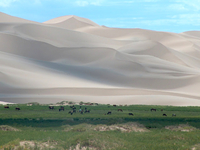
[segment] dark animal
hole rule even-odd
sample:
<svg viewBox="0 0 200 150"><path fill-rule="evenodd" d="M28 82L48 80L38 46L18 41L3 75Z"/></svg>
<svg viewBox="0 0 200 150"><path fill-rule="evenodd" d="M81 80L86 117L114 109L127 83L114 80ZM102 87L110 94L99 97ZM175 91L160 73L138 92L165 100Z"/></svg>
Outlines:
<svg viewBox="0 0 200 150"><path fill-rule="evenodd" d="M172 114L172 118L174 115L176 118L176 114Z"/></svg>
<svg viewBox="0 0 200 150"><path fill-rule="evenodd" d="M9 108L9 106L4 106L4 108Z"/></svg>
<svg viewBox="0 0 200 150"><path fill-rule="evenodd" d="M128 114L133 116L133 113L130 113Z"/></svg>
<svg viewBox="0 0 200 150"><path fill-rule="evenodd" d="M163 114L163 116L168 116L165 114Z"/></svg>
<svg viewBox="0 0 200 150"><path fill-rule="evenodd" d="M163 111L163 109L160 110Z"/></svg>
<svg viewBox="0 0 200 150"><path fill-rule="evenodd" d="M107 114L107 115L110 114L111 116L111 112L110 110Z"/></svg>
<svg viewBox="0 0 200 150"><path fill-rule="evenodd" d="M54 108L54 106L48 106L50 107L48 108L53 110Z"/></svg>
<svg viewBox="0 0 200 150"><path fill-rule="evenodd" d="M90 113L90 110L85 110L85 113Z"/></svg>
<svg viewBox="0 0 200 150"><path fill-rule="evenodd" d="M115 107L116 107L116 105L112 105Z"/></svg>
<svg viewBox="0 0 200 150"><path fill-rule="evenodd" d="M60 110L59 108L59 111L63 110L64 112L64 107L61 106Z"/></svg>
<svg viewBox="0 0 200 150"><path fill-rule="evenodd" d="M70 113L72 116L73 112L74 111L72 111L67 112Z"/></svg>
<svg viewBox="0 0 200 150"><path fill-rule="evenodd" d="M123 112L123 110L121 109L119 109L117 110Z"/></svg>
<svg viewBox="0 0 200 150"><path fill-rule="evenodd" d="M87 110L87 107L85 107L85 110Z"/></svg>
<svg viewBox="0 0 200 150"><path fill-rule="evenodd" d="M152 111L156 111L156 109L152 108L151 111L152 113Z"/></svg>
<svg viewBox="0 0 200 150"><path fill-rule="evenodd" d="M83 114L83 110L82 109L81 114Z"/></svg>
<svg viewBox="0 0 200 150"><path fill-rule="evenodd" d="M20 108L16 107L15 110L20 110Z"/></svg>
<svg viewBox="0 0 200 150"><path fill-rule="evenodd" d="M73 106L75 105L69 107L73 109L75 107Z"/></svg>

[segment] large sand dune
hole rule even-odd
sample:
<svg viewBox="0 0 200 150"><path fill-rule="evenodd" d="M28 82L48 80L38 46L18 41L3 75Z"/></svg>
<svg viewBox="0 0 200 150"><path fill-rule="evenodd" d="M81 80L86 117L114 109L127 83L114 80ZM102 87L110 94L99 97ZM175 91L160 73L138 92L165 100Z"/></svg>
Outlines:
<svg viewBox="0 0 200 150"><path fill-rule="evenodd" d="M139 29L130 29L110 28L99 25L87 19L74 16L65 16L57 18L41 23L34 22L0 13L0 101L4 102L21 103L35 102L46 103L54 103L62 101L79 101L116 104L176 105L181 106L200 106L200 31L190 31L178 34L177 33L161 32Z"/></svg>

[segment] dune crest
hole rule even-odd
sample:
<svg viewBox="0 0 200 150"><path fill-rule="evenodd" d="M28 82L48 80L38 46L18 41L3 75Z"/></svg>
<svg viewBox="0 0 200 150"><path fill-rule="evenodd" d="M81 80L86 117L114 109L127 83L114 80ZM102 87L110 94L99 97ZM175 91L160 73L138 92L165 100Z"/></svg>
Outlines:
<svg viewBox="0 0 200 150"><path fill-rule="evenodd" d="M52 19L45 22L44 23L44 24L51 25L57 27L59 27L67 29L73 29L73 30L75 29L87 27L93 26L97 26L98 27L99 25L95 23L88 19L79 17L78 16L70 15L68 16L64 16Z"/></svg>
<svg viewBox="0 0 200 150"><path fill-rule="evenodd" d="M52 19L43 23L39 23L0 13L0 94L0 100L4 105L6 102L17 103L39 102L42 103L54 103L65 100L79 102L79 101L116 104L135 104L158 105L195 106L200 106L200 36L199 31L190 31L178 34L176 33L152 31L134 28L132 29L112 28L101 26L88 19L75 16L64 16Z"/></svg>

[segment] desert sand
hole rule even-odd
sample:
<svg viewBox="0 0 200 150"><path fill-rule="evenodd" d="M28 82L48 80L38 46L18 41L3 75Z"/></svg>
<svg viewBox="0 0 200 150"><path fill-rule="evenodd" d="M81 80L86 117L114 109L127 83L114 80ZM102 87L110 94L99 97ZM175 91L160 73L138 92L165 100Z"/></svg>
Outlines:
<svg viewBox="0 0 200 150"><path fill-rule="evenodd" d="M75 16L65 16L56 18L42 23L31 21L1 13L0 15L0 103L22 103L37 102L46 104L55 103L62 101L87 102L92 102L106 104L124 104L162 105L185 106L200 106L200 31L190 31L182 33L161 32L136 28L129 29L115 28L111 28L99 25L88 19Z"/></svg>

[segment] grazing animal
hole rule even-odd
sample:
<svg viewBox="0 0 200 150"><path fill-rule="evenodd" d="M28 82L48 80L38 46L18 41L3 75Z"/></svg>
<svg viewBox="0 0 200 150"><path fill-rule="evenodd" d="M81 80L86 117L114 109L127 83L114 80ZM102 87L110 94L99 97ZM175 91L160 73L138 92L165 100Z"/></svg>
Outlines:
<svg viewBox="0 0 200 150"><path fill-rule="evenodd" d="M117 110L123 112L123 110L121 109L119 109Z"/></svg>
<svg viewBox="0 0 200 150"><path fill-rule="evenodd" d="M72 116L73 112L74 111L72 111L67 112L70 113Z"/></svg>
<svg viewBox="0 0 200 150"><path fill-rule="evenodd" d="M50 107L48 108L53 110L54 108L54 106L48 106Z"/></svg>
<svg viewBox="0 0 200 150"><path fill-rule="evenodd" d="M133 117L133 113L129 113L128 115L132 115Z"/></svg>
<svg viewBox="0 0 200 150"><path fill-rule="evenodd" d="M116 105L112 105L115 107L116 107Z"/></svg>
<svg viewBox="0 0 200 150"><path fill-rule="evenodd" d="M9 106L4 106L4 108L9 108Z"/></svg>
<svg viewBox="0 0 200 150"><path fill-rule="evenodd" d="M59 108L59 111L63 110L64 112L64 107L61 106L60 110Z"/></svg>
<svg viewBox="0 0 200 150"><path fill-rule="evenodd" d="M70 106L70 108L74 109L73 108L76 106L72 105L74 106Z"/></svg>
<svg viewBox="0 0 200 150"><path fill-rule="evenodd" d="M111 116L111 112L110 110L107 114L107 115L110 114Z"/></svg>
<svg viewBox="0 0 200 150"><path fill-rule="evenodd" d="M20 108L16 107L15 110L20 110Z"/></svg>
<svg viewBox="0 0 200 150"><path fill-rule="evenodd" d="M152 113L152 111L156 111L156 109L152 108L151 111Z"/></svg>
<svg viewBox="0 0 200 150"><path fill-rule="evenodd" d="M85 110L85 113L90 113L90 110Z"/></svg>
<svg viewBox="0 0 200 150"><path fill-rule="evenodd" d="M83 110L82 109L81 114L83 114Z"/></svg>
<svg viewBox="0 0 200 150"><path fill-rule="evenodd" d="M165 114L163 114L163 116L168 116Z"/></svg>
<svg viewBox="0 0 200 150"><path fill-rule="evenodd" d="M176 114L172 114L172 118L174 115L176 118Z"/></svg>

